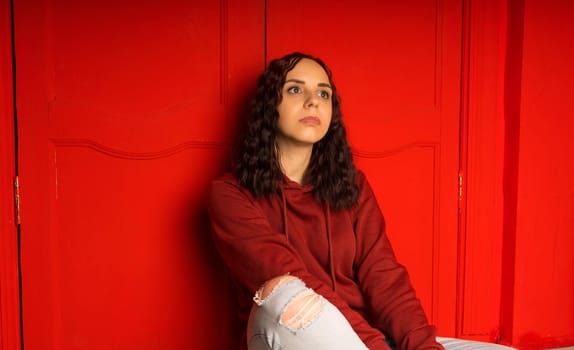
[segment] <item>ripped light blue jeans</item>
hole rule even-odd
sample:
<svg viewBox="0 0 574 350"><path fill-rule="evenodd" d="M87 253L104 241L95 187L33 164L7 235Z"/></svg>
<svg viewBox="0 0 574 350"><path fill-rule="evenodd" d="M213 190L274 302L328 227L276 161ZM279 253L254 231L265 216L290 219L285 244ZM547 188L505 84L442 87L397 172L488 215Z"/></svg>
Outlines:
<svg viewBox="0 0 574 350"><path fill-rule="evenodd" d="M261 298L260 291L254 296L255 303L252 309L248 323L247 331L248 350L368 350L346 319L338 309L328 301L305 286L301 280L290 278L287 282L278 284L265 298ZM436 338L448 350L477 349L486 350L496 350L513 349L501 345L448 338ZM290 310L289 306L297 304L296 309Z"/></svg>
<svg viewBox="0 0 574 350"><path fill-rule="evenodd" d="M248 323L247 330L248 350L296 350L303 349L320 350L324 349L337 350L367 350L367 348L338 309L324 298L314 293L300 280L293 280L277 286L266 298L261 299L256 295L254 304ZM304 302L298 313L294 313L288 318L284 317L287 306L299 297L305 297L306 295L308 300Z"/></svg>

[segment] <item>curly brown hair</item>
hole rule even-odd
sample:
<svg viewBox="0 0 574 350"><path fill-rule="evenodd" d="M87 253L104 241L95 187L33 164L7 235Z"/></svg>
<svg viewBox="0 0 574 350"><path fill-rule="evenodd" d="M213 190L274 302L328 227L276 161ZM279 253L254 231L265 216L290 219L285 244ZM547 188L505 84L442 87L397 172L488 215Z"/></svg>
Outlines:
<svg viewBox="0 0 574 350"><path fill-rule="evenodd" d="M266 69L259 78L256 93L249 108L246 127L235 151L233 173L239 183L250 191L255 197L259 198L280 192L280 185L284 178L276 148L277 121L279 117L277 107L282 99L282 90L288 72L293 69L298 62L306 58L317 62L327 73L332 90L332 115L330 125L326 134L321 140L314 144L310 162L305 175L309 183L313 185L313 194L318 201L328 205L335 210L351 208L357 203L359 190L355 180L356 170L347 140L340 107L340 100L333 82L331 71L323 61L311 55L295 52L271 61Z"/></svg>

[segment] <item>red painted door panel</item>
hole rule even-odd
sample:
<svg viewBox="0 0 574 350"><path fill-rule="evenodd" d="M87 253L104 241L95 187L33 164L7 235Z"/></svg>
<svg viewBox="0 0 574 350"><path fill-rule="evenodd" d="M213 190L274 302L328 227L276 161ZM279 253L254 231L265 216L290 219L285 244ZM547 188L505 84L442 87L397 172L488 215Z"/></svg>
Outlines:
<svg viewBox="0 0 574 350"><path fill-rule="evenodd" d="M348 1L333 1L327 6L320 2L291 2L269 1L267 9L267 32L268 57L273 58L294 50L308 52L323 58L333 71L336 84L342 98L343 114L358 166L367 172L388 222L388 231L399 258L407 267L427 313L443 335L454 335L456 277L457 203L459 93L460 83L461 2L456 0L440 1L365 1L353 5Z"/></svg>
<svg viewBox="0 0 574 350"><path fill-rule="evenodd" d="M0 3L0 55L0 350L20 350L19 290L17 213L15 209L15 186L14 181L16 173L15 160L15 130L13 101L14 97L13 84L13 58L11 50L12 34L10 6L10 2L4 1Z"/></svg>
<svg viewBox="0 0 574 350"><path fill-rule="evenodd" d="M245 81L254 81L263 64L263 2L228 1L214 2L209 0L148 2L76 1L15 1L19 159L22 188L22 254L24 343L27 349L229 349L235 346L233 298L211 245L202 202L209 182L220 171L232 119L245 97Z"/></svg>

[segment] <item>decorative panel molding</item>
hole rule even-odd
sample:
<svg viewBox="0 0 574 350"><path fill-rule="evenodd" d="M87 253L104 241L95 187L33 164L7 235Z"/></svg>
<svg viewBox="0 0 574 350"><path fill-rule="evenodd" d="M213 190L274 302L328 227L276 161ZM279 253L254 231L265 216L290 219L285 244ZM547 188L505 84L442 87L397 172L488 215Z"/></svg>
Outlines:
<svg viewBox="0 0 574 350"><path fill-rule="evenodd" d="M55 293L50 302L58 303L60 316L54 330L59 336L60 348L71 349L84 342L94 348L140 345L144 348L188 348L194 344L218 344L217 348L229 348L235 342L229 335L234 329L233 296L227 292L231 287L223 268L211 243L210 230L205 214L204 202L210 181L220 172L221 150L211 148L188 148L170 156L143 162L123 161L87 147L59 147L55 167L57 171L57 200L52 210L56 227L51 240L54 270L51 281ZM189 329L202 326L203 331L189 338ZM216 318L204 317L212 311L220 316ZM222 330L220 322L228 327Z"/></svg>
<svg viewBox="0 0 574 350"><path fill-rule="evenodd" d="M45 34L50 42L47 64L53 83L49 104L53 137L81 137L100 142L112 148L138 147L133 151L145 152L150 144L154 148L168 148L191 139L218 142L225 140L226 105L229 93L229 47L228 0L222 0L215 5L210 1L191 2L172 0L158 5L137 5L108 2L86 2L69 6L58 2L49 8Z"/></svg>
<svg viewBox="0 0 574 350"><path fill-rule="evenodd" d="M56 147L72 147L87 148L100 153L116 158L136 160L150 160L164 158L192 149L209 149L222 150L226 147L223 143L203 141L190 141L176 145L167 149L148 152L131 152L119 149L112 148L90 140L84 139L53 139L52 141Z"/></svg>

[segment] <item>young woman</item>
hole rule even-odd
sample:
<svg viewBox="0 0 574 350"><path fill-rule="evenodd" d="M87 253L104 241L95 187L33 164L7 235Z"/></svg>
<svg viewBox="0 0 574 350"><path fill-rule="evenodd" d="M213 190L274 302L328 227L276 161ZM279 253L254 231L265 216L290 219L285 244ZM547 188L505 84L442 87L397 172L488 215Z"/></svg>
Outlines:
<svg viewBox="0 0 574 350"><path fill-rule="evenodd" d="M404 267L397 262L385 231L385 223L372 190L364 174L356 170L347 140L341 114L339 99L330 71L321 60L301 53L293 53L271 62L259 80L257 92L250 111L247 129L235 156L232 172L213 182L208 206L216 245L237 285L241 318L248 322L240 348L257 349L316 350L388 349L391 339L399 349L444 349L436 340L435 328L429 324Z"/></svg>

